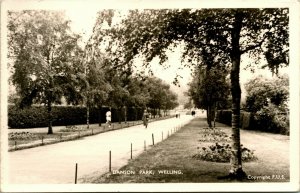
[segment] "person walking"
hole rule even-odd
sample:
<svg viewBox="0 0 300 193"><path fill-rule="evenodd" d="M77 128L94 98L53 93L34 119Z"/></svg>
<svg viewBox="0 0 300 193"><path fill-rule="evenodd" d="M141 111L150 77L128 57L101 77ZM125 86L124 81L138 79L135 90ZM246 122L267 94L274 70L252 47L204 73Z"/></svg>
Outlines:
<svg viewBox="0 0 300 193"><path fill-rule="evenodd" d="M149 119L149 114L145 108L142 119L143 120L143 124L145 127L146 128L147 128Z"/></svg>
<svg viewBox="0 0 300 193"><path fill-rule="evenodd" d="M106 113L106 124L110 125L108 126L111 127L111 112L109 109Z"/></svg>

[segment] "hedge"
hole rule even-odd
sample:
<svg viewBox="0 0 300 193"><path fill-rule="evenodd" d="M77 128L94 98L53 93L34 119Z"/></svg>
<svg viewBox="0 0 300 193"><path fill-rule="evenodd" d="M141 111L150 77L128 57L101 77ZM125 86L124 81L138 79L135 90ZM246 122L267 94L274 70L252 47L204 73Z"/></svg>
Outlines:
<svg viewBox="0 0 300 193"><path fill-rule="evenodd" d="M243 129L254 130L258 130L266 132L277 133L286 134L284 135L289 135L289 130L288 126L285 126L285 128L278 129L275 125L271 125L272 120L268 120L260 121L261 122L256 121L253 114L249 112L241 111L240 116L240 120L239 127ZM217 113L216 121L226 124L230 126L231 126L232 111L230 110L218 110Z"/></svg>
<svg viewBox="0 0 300 193"><path fill-rule="evenodd" d="M11 128L25 128L48 127L48 114L45 106L33 106L28 108L20 109L13 105L8 105L8 126ZM86 108L78 106L53 106L52 111L53 122L53 126L61 126L81 124L86 124ZM89 118L91 124L100 122L102 123L106 122L105 115L109 108L108 107L104 107L100 109L94 108L90 110L90 120ZM143 109L139 108L127 108L127 121L140 120L143 113ZM121 110L112 108L112 122L125 121L125 113L124 109Z"/></svg>

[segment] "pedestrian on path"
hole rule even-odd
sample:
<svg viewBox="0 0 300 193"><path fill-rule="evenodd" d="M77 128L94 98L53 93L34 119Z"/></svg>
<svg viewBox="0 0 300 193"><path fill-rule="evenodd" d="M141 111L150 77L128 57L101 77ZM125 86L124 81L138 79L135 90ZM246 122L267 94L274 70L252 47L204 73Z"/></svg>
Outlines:
<svg viewBox="0 0 300 193"><path fill-rule="evenodd" d="M143 120L143 124L145 127L146 128L147 128L149 119L149 114L145 108L142 119Z"/></svg>
<svg viewBox="0 0 300 193"><path fill-rule="evenodd" d="M111 127L111 112L109 109L106 113L106 124L110 125L108 126Z"/></svg>

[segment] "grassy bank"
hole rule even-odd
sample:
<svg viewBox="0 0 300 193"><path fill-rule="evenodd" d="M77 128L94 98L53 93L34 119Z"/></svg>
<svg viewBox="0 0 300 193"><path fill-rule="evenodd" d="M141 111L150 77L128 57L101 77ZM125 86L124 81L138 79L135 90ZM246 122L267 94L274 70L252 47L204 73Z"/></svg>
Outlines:
<svg viewBox="0 0 300 193"><path fill-rule="evenodd" d="M220 179L218 178L227 175L230 168L230 164L205 161L193 158L194 155L197 154L202 147L206 147L216 143L213 141L201 141L206 123L205 119L197 118L166 140L157 144L150 149L144 152L134 160L129 160L128 164L117 171L113 171L100 176L90 176L82 180L82 183L161 183L170 182L174 183L193 182L233 182L228 179ZM245 182L284 182L289 181L289 140L288 136L282 136L274 134L268 134L242 130L241 133L241 143L255 152L257 160L244 163L243 167L249 179L242 180ZM230 136L231 131L229 127L222 124L216 126Z"/></svg>

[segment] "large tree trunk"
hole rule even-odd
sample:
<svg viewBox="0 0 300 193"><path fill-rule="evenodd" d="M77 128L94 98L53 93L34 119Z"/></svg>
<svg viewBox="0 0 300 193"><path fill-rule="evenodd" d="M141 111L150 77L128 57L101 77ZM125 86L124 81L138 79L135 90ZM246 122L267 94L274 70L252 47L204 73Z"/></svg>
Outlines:
<svg viewBox="0 0 300 193"><path fill-rule="evenodd" d="M87 105L87 110L86 114L87 118L87 129L89 129L89 124L90 110L89 105Z"/></svg>
<svg viewBox="0 0 300 193"><path fill-rule="evenodd" d="M212 116L211 118L212 112L211 114L212 109L211 105L208 105L206 110L207 114L207 123L210 129L212 126L212 122L211 124L212 120Z"/></svg>
<svg viewBox="0 0 300 193"><path fill-rule="evenodd" d="M127 122L127 107L125 105L124 110L124 120L126 124Z"/></svg>
<svg viewBox="0 0 300 193"><path fill-rule="evenodd" d="M135 119L136 122L137 120L137 109L138 108L134 107Z"/></svg>
<svg viewBox="0 0 300 193"><path fill-rule="evenodd" d="M101 126L102 122L102 116L101 118L102 114L102 106L100 106L99 109L99 126Z"/></svg>
<svg viewBox="0 0 300 193"><path fill-rule="evenodd" d="M214 109L213 122L213 126L215 129L216 125L217 111L218 109L217 110L218 104L218 102L215 102L214 105Z"/></svg>
<svg viewBox="0 0 300 193"><path fill-rule="evenodd" d="M48 118L48 133L46 134L53 134L52 123L52 106L50 101L48 101L47 104Z"/></svg>
<svg viewBox="0 0 300 193"><path fill-rule="evenodd" d="M121 108L123 107L116 108L119 110L117 110L118 114L118 123L121 124Z"/></svg>
<svg viewBox="0 0 300 193"><path fill-rule="evenodd" d="M242 27L242 23L243 17L238 11L235 15L235 21L233 25L232 36L232 46L231 59L232 63L231 76L231 83L232 105L232 132L231 157L230 164L231 162L230 176L237 179L244 178L245 174L242 169L241 151L240 142L240 130L239 126L240 112L241 90L239 81L240 65L241 55L239 43L240 32Z"/></svg>

